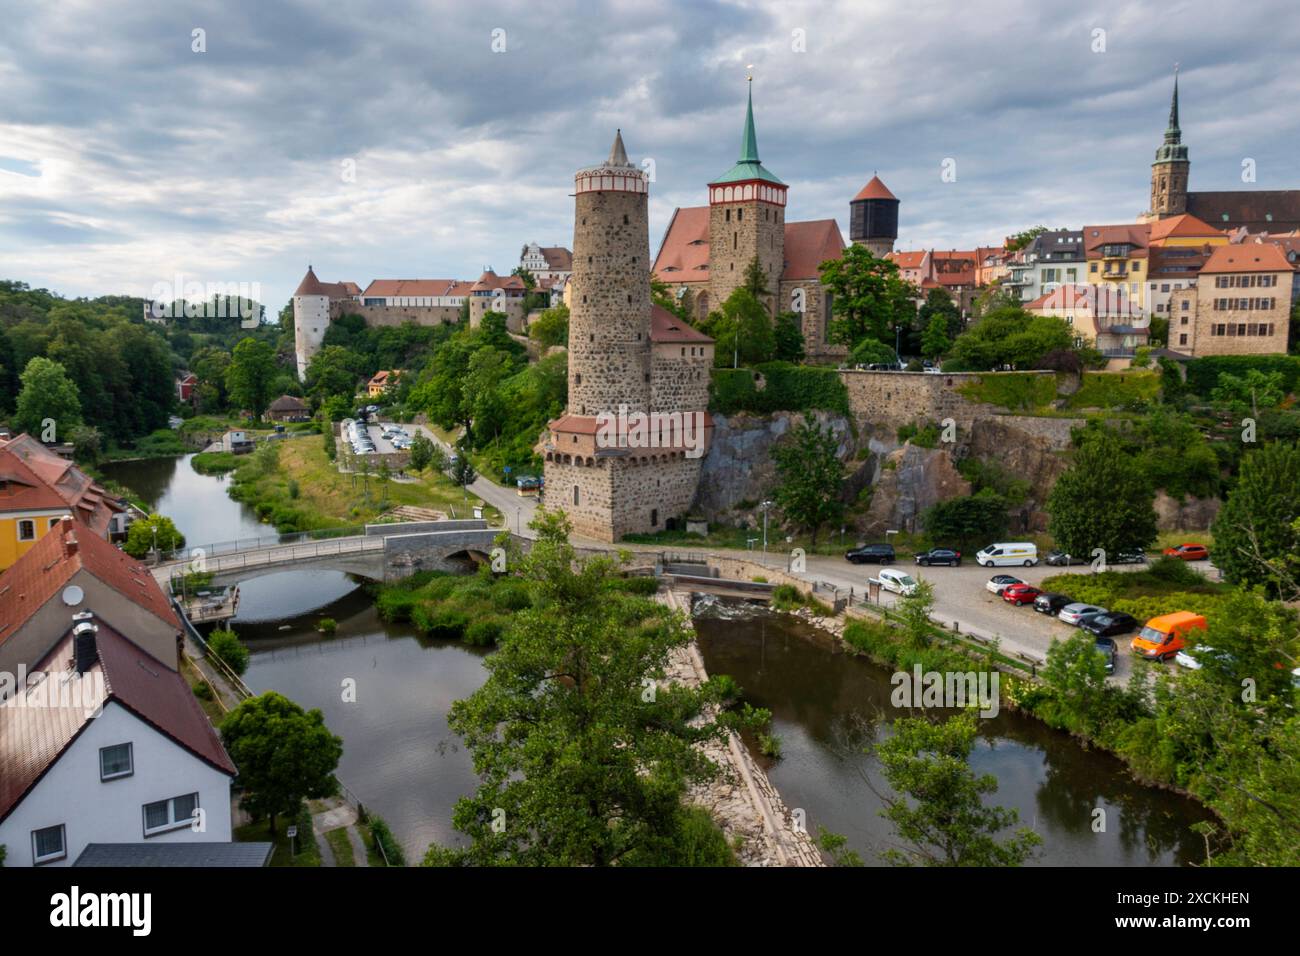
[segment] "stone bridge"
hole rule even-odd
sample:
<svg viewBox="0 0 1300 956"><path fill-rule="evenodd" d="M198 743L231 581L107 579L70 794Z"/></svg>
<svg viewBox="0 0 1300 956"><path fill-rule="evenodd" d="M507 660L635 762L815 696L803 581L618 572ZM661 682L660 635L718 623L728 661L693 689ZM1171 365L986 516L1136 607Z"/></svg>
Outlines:
<svg viewBox="0 0 1300 956"><path fill-rule="evenodd" d="M354 534L331 537L313 537L311 533L264 538L191 548L154 567L154 575L165 587L174 575L200 571L212 574L212 585L222 586L282 571L305 569L337 570L378 581L396 581L423 570L463 570L466 561L487 559L501 530L488 527L486 520L471 519L368 525Z"/></svg>

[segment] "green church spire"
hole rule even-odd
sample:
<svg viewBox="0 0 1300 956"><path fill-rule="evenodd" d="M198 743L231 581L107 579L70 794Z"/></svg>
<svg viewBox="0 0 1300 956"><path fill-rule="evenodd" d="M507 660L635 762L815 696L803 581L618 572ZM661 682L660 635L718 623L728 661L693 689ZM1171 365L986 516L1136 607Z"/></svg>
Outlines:
<svg viewBox="0 0 1300 956"><path fill-rule="evenodd" d="M1181 130L1179 124L1178 82L1178 68L1176 64L1175 69L1175 79L1171 102L1168 127L1165 132L1163 144L1156 151L1155 165L1176 162L1186 163L1189 159L1188 147L1181 142Z"/></svg>
<svg viewBox="0 0 1300 956"><path fill-rule="evenodd" d="M748 81L749 90L746 120L742 138L742 148L738 163L760 163L757 147L756 136L753 114L752 87L752 76Z"/></svg>
<svg viewBox="0 0 1300 956"><path fill-rule="evenodd" d="M714 180L710 184L721 184L751 180L760 180L783 186L786 185L762 165L758 154L756 132L753 114L752 75L748 77L749 91L746 117L742 138L741 154L736 164L726 173Z"/></svg>

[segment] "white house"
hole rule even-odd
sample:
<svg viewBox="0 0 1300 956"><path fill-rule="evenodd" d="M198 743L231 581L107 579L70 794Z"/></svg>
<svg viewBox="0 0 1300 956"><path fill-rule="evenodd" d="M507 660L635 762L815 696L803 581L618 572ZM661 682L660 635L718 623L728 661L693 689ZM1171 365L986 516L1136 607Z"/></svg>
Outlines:
<svg viewBox="0 0 1300 956"><path fill-rule="evenodd" d="M230 842L232 835L230 792L236 769L183 677L86 612L76 616L68 633L24 680L25 689L0 704L0 844L6 848L5 866L71 865L88 845L166 842Z"/></svg>

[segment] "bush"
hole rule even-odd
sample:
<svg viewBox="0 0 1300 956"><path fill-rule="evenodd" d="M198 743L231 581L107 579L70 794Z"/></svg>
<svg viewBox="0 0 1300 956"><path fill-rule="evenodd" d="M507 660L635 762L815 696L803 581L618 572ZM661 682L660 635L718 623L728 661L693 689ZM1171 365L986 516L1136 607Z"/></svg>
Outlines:
<svg viewBox="0 0 1300 956"><path fill-rule="evenodd" d="M212 631L207 640L208 653L214 655L224 662L235 674L242 675L247 669L250 657L250 651L238 638L233 630L219 630Z"/></svg>
<svg viewBox="0 0 1300 956"><path fill-rule="evenodd" d="M208 681L204 680L200 680L192 688L196 697L205 701L213 699L213 691Z"/></svg>
<svg viewBox="0 0 1300 956"><path fill-rule="evenodd" d="M783 362L763 363L754 369L714 369L711 374L710 393L710 409L721 414L732 414L742 411L764 414L779 411L823 410L849 414L848 392L836 369L796 365ZM764 387L759 391L756 381L756 372L764 377Z"/></svg>
<svg viewBox="0 0 1300 956"><path fill-rule="evenodd" d="M957 391L969 400L992 405L1015 411L1032 410L1050 405L1056 397L1057 387L1056 376L1049 374L1035 373L1004 372L987 374L958 386Z"/></svg>
<svg viewBox="0 0 1300 956"><path fill-rule="evenodd" d="M476 620L465 629L463 638L465 643L475 646L493 646L499 641L506 628L507 622L505 618L495 616Z"/></svg>
<svg viewBox="0 0 1300 956"><path fill-rule="evenodd" d="M659 588L659 580L652 576L635 576L616 580L610 585L620 591L635 595L647 597L656 594Z"/></svg>
<svg viewBox="0 0 1300 956"><path fill-rule="evenodd" d="M390 866L405 866L406 862L402 850L385 821L376 815L370 814L367 818L367 823L378 846L382 847L384 856Z"/></svg>
<svg viewBox="0 0 1300 956"><path fill-rule="evenodd" d="M320 633L328 635L333 635L337 629L337 621L331 617L323 617L318 621L317 628Z"/></svg>
<svg viewBox="0 0 1300 956"><path fill-rule="evenodd" d="M1084 372L1080 388L1065 400L1065 407L1070 409L1091 408L1114 409L1141 407L1159 400L1161 389L1161 377L1158 373L1141 371L1109 372Z"/></svg>
<svg viewBox="0 0 1300 956"><path fill-rule="evenodd" d="M1253 369L1266 374L1272 372L1281 373L1283 387L1288 394L1295 392L1300 381L1300 356L1280 355L1267 355L1251 356L1242 355L1238 356L1209 356L1192 360L1186 364L1186 386L1200 398L1208 400L1219 383L1219 376L1223 373L1244 377L1246 372Z"/></svg>

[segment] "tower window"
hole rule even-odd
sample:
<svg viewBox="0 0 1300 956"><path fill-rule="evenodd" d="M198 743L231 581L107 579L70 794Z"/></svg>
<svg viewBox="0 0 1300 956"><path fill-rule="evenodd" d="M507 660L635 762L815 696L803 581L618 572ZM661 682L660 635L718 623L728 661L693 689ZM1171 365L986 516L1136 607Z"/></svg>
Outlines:
<svg viewBox="0 0 1300 956"><path fill-rule="evenodd" d="M725 213L725 221L730 222L731 220L731 210L727 209Z"/></svg>
<svg viewBox="0 0 1300 956"><path fill-rule="evenodd" d="M580 495L579 486L575 485L573 488L573 502L574 506L578 506L580 503Z"/></svg>
<svg viewBox="0 0 1300 956"><path fill-rule="evenodd" d="M737 209L737 221L743 220L743 209Z"/></svg>
<svg viewBox="0 0 1300 956"><path fill-rule="evenodd" d="M733 232L733 250L738 249L738 232Z"/></svg>
<svg viewBox="0 0 1300 956"><path fill-rule="evenodd" d="M631 294L629 294L628 293L627 300L630 305L632 301L632 297Z"/></svg>
<svg viewBox="0 0 1300 956"><path fill-rule="evenodd" d="M581 373L575 373L575 385L581 385L582 381L582 377Z"/></svg>
<svg viewBox="0 0 1300 956"><path fill-rule="evenodd" d="M623 214L623 222L625 225L629 224L629 218L627 214Z"/></svg>

